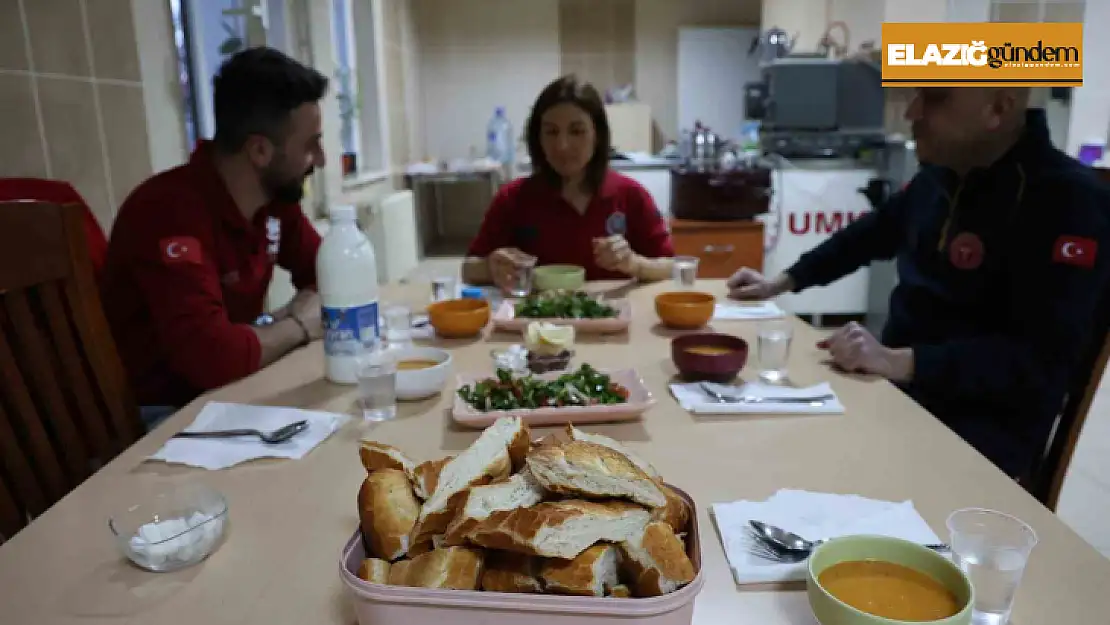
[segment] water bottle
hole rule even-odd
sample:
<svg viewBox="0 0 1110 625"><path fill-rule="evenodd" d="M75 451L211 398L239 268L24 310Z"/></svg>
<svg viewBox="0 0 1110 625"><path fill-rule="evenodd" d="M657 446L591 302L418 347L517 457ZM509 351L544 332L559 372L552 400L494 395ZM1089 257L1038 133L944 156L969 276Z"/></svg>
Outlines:
<svg viewBox="0 0 1110 625"><path fill-rule="evenodd" d="M487 157L502 164L507 171L513 166L515 159L515 142L513 138L511 123L506 116L504 107L497 107L487 127Z"/></svg>
<svg viewBox="0 0 1110 625"><path fill-rule="evenodd" d="M329 381L341 384L357 384L359 360L364 353L374 348L379 338L379 290L375 254L370 241L357 226L355 206L333 206L330 211L330 227L320 246L317 256L317 284L322 303L322 320L324 325L325 375Z"/></svg>

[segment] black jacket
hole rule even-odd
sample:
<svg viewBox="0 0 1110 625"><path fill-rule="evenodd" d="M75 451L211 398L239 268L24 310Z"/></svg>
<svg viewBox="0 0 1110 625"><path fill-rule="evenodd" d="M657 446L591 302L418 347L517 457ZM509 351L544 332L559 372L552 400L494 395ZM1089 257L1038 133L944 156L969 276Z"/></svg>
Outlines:
<svg viewBox="0 0 1110 625"><path fill-rule="evenodd" d="M1096 342L1100 344L1107 327L1102 307L1110 268L1110 191L1088 168L1051 146L1043 111L1029 111L1025 134L1005 156L988 168L973 171L961 179L949 170L925 165L905 188L883 207L858 220L806 254L789 270L798 290L835 281L876 259L896 258L899 282L891 296L889 320L880 339L886 346L913 348L914 380L903 387L906 392L1005 471L1014 476L1025 474L1040 456L1069 387L1088 372L1079 370Z"/></svg>

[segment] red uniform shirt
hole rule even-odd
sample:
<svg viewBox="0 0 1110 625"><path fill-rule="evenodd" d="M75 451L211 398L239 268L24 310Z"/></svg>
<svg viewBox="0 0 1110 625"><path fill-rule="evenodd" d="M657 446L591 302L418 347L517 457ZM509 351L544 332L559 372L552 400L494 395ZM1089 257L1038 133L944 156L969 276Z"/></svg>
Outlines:
<svg viewBox="0 0 1110 625"><path fill-rule="evenodd" d="M620 279L628 276L602 269L594 262L593 239L618 234L625 236L634 251L644 257L653 258L673 256L674 252L666 224L648 192L634 180L610 170L606 175L600 190L593 197L584 214L578 213L573 206L561 197L560 190L539 177L528 177L512 181L500 189L485 216L480 231L470 246L468 255L483 257L502 247L515 247L538 258L538 264L571 264L585 267L588 280Z"/></svg>
<svg viewBox="0 0 1110 625"><path fill-rule="evenodd" d="M143 405L182 405L201 393L249 375L260 368L260 343L250 326L261 313L275 262L290 271L297 289L315 286L315 258L321 239L298 205L266 205L249 222L240 212L214 166L208 144L197 148L187 164L158 174L135 189L121 207L110 236L102 289L104 309L138 400Z"/></svg>

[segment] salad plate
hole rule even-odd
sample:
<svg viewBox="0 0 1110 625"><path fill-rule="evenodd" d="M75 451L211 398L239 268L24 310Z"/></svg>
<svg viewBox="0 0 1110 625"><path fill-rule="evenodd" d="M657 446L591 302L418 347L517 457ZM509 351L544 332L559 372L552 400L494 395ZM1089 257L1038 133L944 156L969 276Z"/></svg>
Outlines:
<svg viewBox="0 0 1110 625"><path fill-rule="evenodd" d="M581 292L545 292L522 299L505 299L492 318L494 328L499 331L523 332L531 322L547 322L552 324L573 326L578 334L612 334L627 331L632 319L631 303L626 299L602 300Z"/></svg>

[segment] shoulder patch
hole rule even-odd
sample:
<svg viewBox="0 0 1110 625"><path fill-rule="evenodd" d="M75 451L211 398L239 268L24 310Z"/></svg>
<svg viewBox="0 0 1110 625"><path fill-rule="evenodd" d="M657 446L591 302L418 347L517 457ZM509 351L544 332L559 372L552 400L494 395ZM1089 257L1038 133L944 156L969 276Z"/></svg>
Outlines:
<svg viewBox="0 0 1110 625"><path fill-rule="evenodd" d="M162 261L167 265L187 263L199 265L203 263L200 244L196 238L187 236L175 236L161 239L159 243Z"/></svg>

